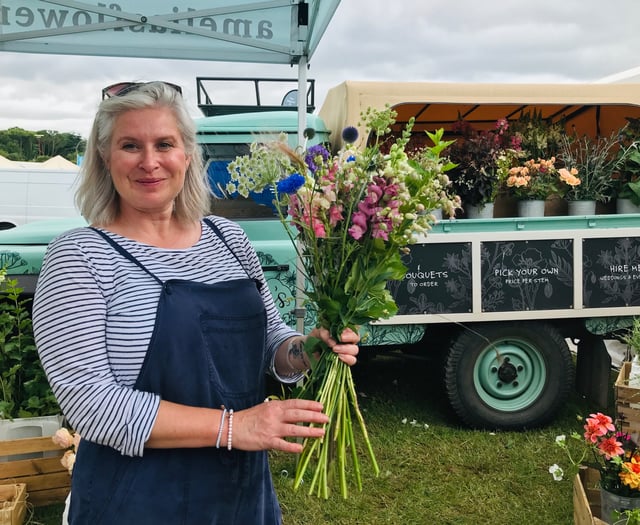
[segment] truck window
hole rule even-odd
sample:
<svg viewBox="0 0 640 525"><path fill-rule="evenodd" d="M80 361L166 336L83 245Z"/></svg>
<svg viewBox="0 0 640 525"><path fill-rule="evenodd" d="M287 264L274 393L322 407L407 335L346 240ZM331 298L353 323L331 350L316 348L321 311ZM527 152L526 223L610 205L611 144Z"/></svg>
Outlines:
<svg viewBox="0 0 640 525"><path fill-rule="evenodd" d="M276 210L273 204L273 194L271 188L267 188L261 193L252 192L248 198L241 197L237 192L229 194L226 190L226 185L231 180L227 168L228 164L238 156L249 154L249 145L244 143L237 143L233 144L203 144L202 148L208 180L212 190L211 212L217 215L235 219L268 218L277 218Z"/></svg>

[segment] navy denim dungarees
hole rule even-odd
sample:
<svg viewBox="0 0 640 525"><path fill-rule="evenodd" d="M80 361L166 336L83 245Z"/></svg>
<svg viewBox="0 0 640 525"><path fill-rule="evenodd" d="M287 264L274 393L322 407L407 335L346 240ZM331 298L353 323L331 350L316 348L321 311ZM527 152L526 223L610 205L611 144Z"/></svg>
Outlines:
<svg viewBox="0 0 640 525"><path fill-rule="evenodd" d="M122 456L116 449L82 440L72 478L70 521L71 525L260 525L281 524L281 514L270 475L267 453L210 448L182 449L145 449L143 457ZM236 411L256 405L264 400L264 353L266 322L265 307L255 281L249 278L209 284L180 280L169 280L163 283L130 254L104 233L97 231L121 254L149 273L162 287L153 334L135 389L156 393L166 400L191 406L219 408L223 405ZM222 235L214 224L204 220L224 242ZM213 439L217 434L217 427L211 429Z"/></svg>

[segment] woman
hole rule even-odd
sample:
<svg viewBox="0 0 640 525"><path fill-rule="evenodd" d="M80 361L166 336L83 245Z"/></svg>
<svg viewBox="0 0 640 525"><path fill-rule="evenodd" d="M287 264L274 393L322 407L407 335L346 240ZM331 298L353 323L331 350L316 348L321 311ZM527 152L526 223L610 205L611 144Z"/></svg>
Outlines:
<svg viewBox="0 0 640 525"><path fill-rule="evenodd" d="M82 435L72 479L70 524L88 524L277 524L282 520L268 469L266 450L301 452L301 444L284 438L321 438L324 429L298 423L326 423L321 404L304 400L263 402L265 370L287 383L299 380L308 367L302 336L281 322L256 255L240 227L221 217L204 217L210 197L193 126L178 87L161 82L118 84L106 89L89 137L77 199L80 211L92 226L69 231L50 243L34 299L34 329L42 362L57 398L72 427ZM349 365L356 363L358 335L346 330L339 345L324 331L314 331Z"/></svg>

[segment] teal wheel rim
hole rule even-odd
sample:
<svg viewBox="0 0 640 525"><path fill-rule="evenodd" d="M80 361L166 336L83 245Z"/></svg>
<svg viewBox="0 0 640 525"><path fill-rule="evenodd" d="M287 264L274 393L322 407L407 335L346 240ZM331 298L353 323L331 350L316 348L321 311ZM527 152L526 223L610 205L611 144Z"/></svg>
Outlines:
<svg viewBox="0 0 640 525"><path fill-rule="evenodd" d="M492 408L504 412L524 409L535 403L539 398L546 382L547 372L543 357L533 344L521 340L512 339L498 341L486 347L479 355L473 370L474 387L482 401Z"/></svg>

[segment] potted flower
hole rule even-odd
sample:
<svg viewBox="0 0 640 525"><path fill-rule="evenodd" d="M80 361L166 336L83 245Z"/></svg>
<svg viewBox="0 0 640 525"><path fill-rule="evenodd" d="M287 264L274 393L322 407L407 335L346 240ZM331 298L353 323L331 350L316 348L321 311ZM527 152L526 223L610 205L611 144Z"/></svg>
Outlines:
<svg viewBox="0 0 640 525"><path fill-rule="evenodd" d="M454 191L460 198L468 216L474 216L472 211L473 207L490 209L492 214L492 206L502 186L501 176L503 172L500 168L506 161L510 154L520 150L520 138L509 131L509 122L505 119L499 119L491 130L476 130L467 122L461 119L452 126L452 131L458 133L461 138L451 145L447 150L447 154L452 162L457 165L450 171L450 177Z"/></svg>
<svg viewBox="0 0 640 525"><path fill-rule="evenodd" d="M593 138L586 135L579 137L565 136L562 141L558 158L567 170L572 170L576 177L580 180L579 184L568 187L564 193L564 198L569 202L569 214L594 214L596 202L608 202L612 197L614 186L614 174L618 172L623 160L616 154L619 146L618 134L614 133L609 136ZM589 202L586 208L580 207L578 211L575 202Z"/></svg>
<svg viewBox="0 0 640 525"><path fill-rule="evenodd" d="M539 158L535 159L531 158L518 165L508 168L505 184L507 191L518 200L519 215L523 216L530 215L544 215L544 205L547 198L560 192L559 178L555 163L555 156L548 159Z"/></svg>
<svg viewBox="0 0 640 525"><path fill-rule="evenodd" d="M38 416L48 416L60 414L60 410L40 363L34 339L30 314L28 307L28 300L21 298L22 290L15 279L6 279L6 269L0 267L0 420L12 420L16 418L32 418ZM51 423L57 427L60 423L57 419Z"/></svg>
<svg viewBox="0 0 640 525"><path fill-rule="evenodd" d="M632 356L631 365L628 382L629 386L640 387L640 317L634 317L632 324L628 330L620 337L621 341L627 344L629 352Z"/></svg>
<svg viewBox="0 0 640 525"><path fill-rule="evenodd" d="M640 449L628 434L617 429L611 417L599 412L591 414L585 421L583 434L573 433L569 442L564 434L556 437L556 444L566 452L572 467L579 468L584 466L596 469L600 475L599 483L601 498L602 519L609 521L616 514L631 509L640 508ZM562 480L564 475L563 469L555 463L548 469L556 481Z"/></svg>
<svg viewBox="0 0 640 525"><path fill-rule="evenodd" d="M640 119L634 119L628 118L629 123L620 131L620 148L617 155L620 162L619 170L614 179L614 192L617 199L616 205L618 213L640 213Z"/></svg>
<svg viewBox="0 0 640 525"><path fill-rule="evenodd" d="M534 111L521 114L521 116L511 124L511 131L519 137L521 149L526 157L535 159L542 158L548 159L552 157L557 157L563 137L566 135L564 122L562 120L554 122L543 118L541 112Z"/></svg>

